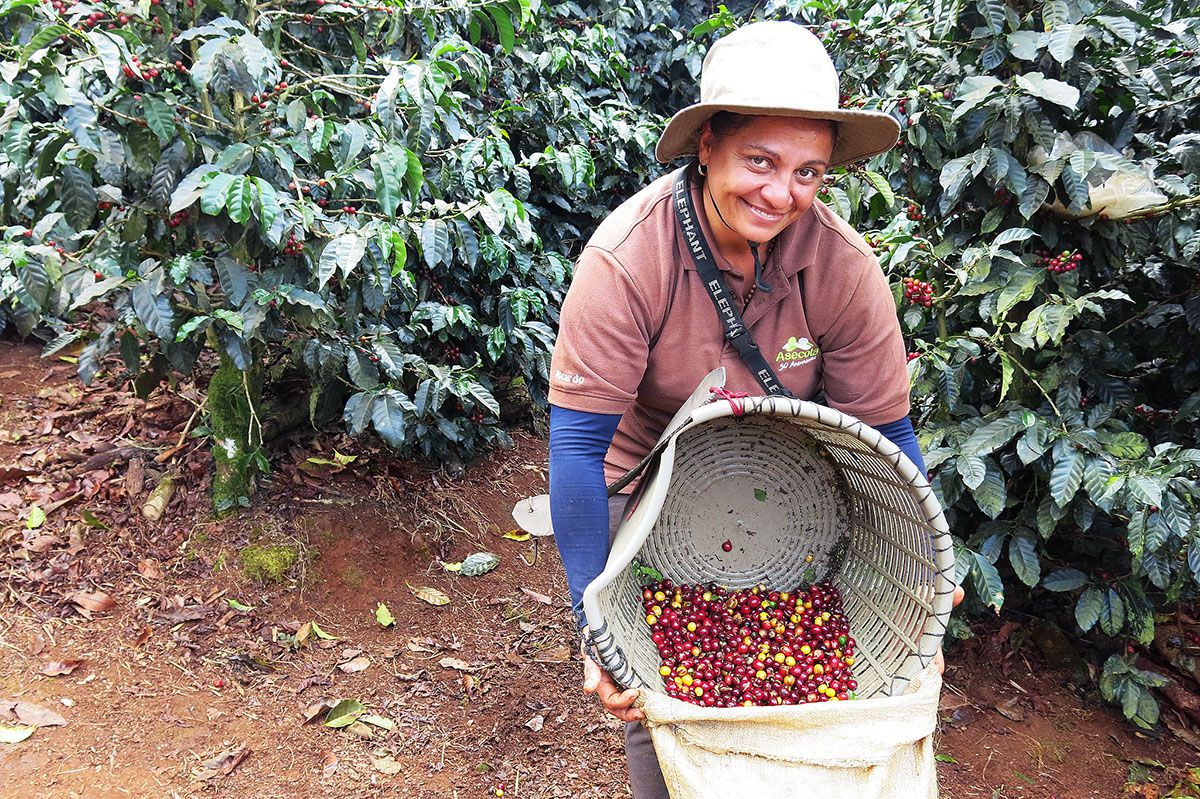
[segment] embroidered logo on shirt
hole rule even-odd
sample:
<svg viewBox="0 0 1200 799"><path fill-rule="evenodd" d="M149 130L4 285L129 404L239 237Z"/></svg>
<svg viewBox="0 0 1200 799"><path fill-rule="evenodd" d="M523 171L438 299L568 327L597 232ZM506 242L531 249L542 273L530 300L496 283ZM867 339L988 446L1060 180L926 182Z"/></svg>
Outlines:
<svg viewBox="0 0 1200 799"><path fill-rule="evenodd" d="M775 361L778 369L785 369L797 367L814 361L820 353L820 349L806 337L799 337L791 336L776 355Z"/></svg>

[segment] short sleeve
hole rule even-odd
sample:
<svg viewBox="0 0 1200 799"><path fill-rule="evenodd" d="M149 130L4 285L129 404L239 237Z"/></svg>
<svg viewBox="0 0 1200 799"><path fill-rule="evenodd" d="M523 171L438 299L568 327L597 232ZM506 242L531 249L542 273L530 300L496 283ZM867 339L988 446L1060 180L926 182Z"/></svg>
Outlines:
<svg viewBox="0 0 1200 799"><path fill-rule="evenodd" d="M910 389L903 339L897 318L895 302L884 275L873 258L864 257L858 281L845 308L841 310L821 341L823 360L823 390L830 406L854 416L871 425L885 424L907 416L910 409Z"/></svg>
<svg viewBox="0 0 1200 799"><path fill-rule="evenodd" d="M651 310L628 271L610 251L589 245L582 253L562 308L559 330L551 364L549 402L560 407L589 413L622 414L635 398L646 368L653 328Z"/></svg>

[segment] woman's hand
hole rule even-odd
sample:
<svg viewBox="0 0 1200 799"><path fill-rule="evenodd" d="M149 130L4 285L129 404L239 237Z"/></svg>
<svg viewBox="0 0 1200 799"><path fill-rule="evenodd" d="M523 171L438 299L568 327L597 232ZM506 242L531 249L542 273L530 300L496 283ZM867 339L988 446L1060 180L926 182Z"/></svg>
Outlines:
<svg viewBox="0 0 1200 799"><path fill-rule="evenodd" d="M952 602L952 606L955 607L964 599L965 591L961 585L955 588ZM940 674L944 674L945 666L945 662L942 648L939 649L935 656L935 662L938 668Z"/></svg>
<svg viewBox="0 0 1200 799"><path fill-rule="evenodd" d="M596 694L607 711L620 720L626 722L635 722L644 719L644 714L642 710L633 706L640 693L637 689L629 689L622 691L609 674L584 651L583 656L584 675L583 692Z"/></svg>

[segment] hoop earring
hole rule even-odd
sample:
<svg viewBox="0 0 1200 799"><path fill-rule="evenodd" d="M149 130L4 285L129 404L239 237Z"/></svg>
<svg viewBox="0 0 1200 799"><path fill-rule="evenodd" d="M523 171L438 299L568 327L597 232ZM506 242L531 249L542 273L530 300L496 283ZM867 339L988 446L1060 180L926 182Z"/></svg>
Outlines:
<svg viewBox="0 0 1200 799"><path fill-rule="evenodd" d="M708 164L700 163L697 168L698 174L702 177L706 177L708 170Z"/></svg>

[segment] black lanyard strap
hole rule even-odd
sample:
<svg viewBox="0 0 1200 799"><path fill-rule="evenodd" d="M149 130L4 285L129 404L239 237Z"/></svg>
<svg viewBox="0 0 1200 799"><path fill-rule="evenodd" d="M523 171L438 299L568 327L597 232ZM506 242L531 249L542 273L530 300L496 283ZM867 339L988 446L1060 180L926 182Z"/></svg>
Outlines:
<svg viewBox="0 0 1200 799"><path fill-rule="evenodd" d="M793 394L781 384L775 372L765 358L751 335L722 278L696 216L687 174L689 167L685 166L675 173L673 187L675 215L686 245L724 328L724 337L734 348L767 393L792 398Z"/></svg>

